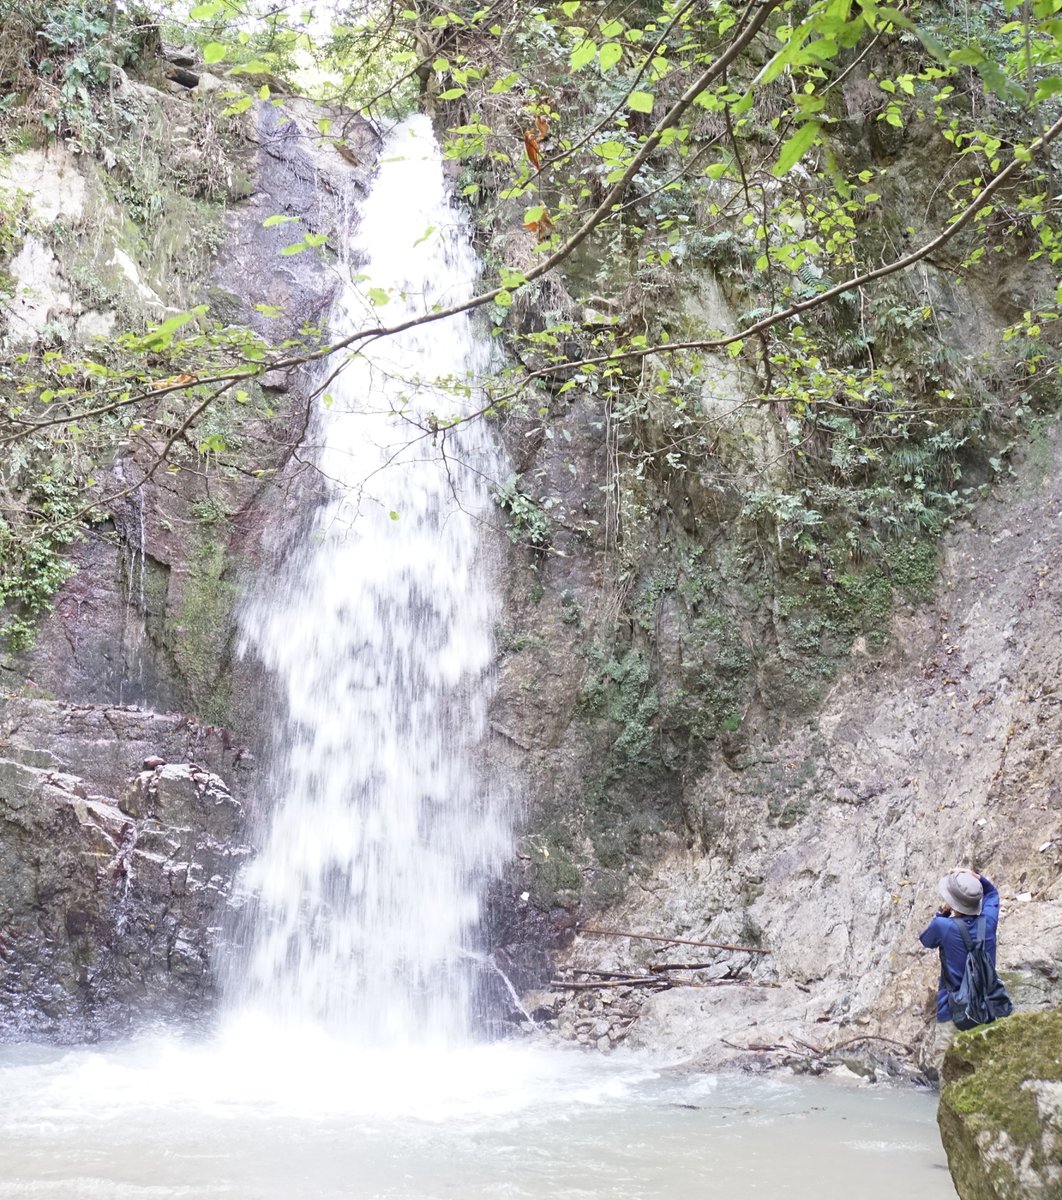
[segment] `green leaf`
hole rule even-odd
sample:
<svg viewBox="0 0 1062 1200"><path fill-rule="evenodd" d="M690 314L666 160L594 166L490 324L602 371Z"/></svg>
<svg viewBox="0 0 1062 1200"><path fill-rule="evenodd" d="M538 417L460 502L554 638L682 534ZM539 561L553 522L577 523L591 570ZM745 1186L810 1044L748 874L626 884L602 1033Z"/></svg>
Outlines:
<svg viewBox="0 0 1062 1200"><path fill-rule="evenodd" d="M194 7L189 14L190 18L196 20L207 20L216 16L220 12L221 6L218 2L209 2Z"/></svg>
<svg viewBox="0 0 1062 1200"><path fill-rule="evenodd" d="M228 48L224 45L217 42L209 42L203 49L202 54L204 62L208 64L213 64L219 62L227 56Z"/></svg>
<svg viewBox="0 0 1062 1200"><path fill-rule="evenodd" d="M595 42L589 39L584 39L572 51L570 63L572 71L578 71L596 58L597 46Z"/></svg>
<svg viewBox="0 0 1062 1200"><path fill-rule="evenodd" d="M650 93L639 91L633 91L628 98L628 106L633 111L648 114L652 112L654 103L654 96Z"/></svg>
<svg viewBox="0 0 1062 1200"><path fill-rule="evenodd" d="M368 298L371 304L375 306L386 306L390 301L390 294L387 290L380 288L369 288L367 294Z"/></svg>
<svg viewBox="0 0 1062 1200"><path fill-rule="evenodd" d="M599 54L600 67L604 71L608 71L618 63L622 57L623 50L621 45L616 42L608 42L601 46Z"/></svg>
<svg viewBox="0 0 1062 1200"><path fill-rule="evenodd" d="M289 215L279 214L275 214L266 218L262 223L264 228L270 228L279 225L296 221L298 218Z"/></svg>
<svg viewBox="0 0 1062 1200"><path fill-rule="evenodd" d="M593 152L598 155L608 160L617 160L626 153L626 148L623 143L613 140L609 140L593 147Z"/></svg>
<svg viewBox="0 0 1062 1200"><path fill-rule="evenodd" d="M506 290L502 290L495 298L495 304L502 308L510 308L513 302L512 294Z"/></svg>
<svg viewBox="0 0 1062 1200"><path fill-rule="evenodd" d="M985 60L985 54L977 47L971 46L961 49L952 51L948 56L951 62L958 65L977 66Z"/></svg>
<svg viewBox="0 0 1062 1200"><path fill-rule="evenodd" d="M820 126L815 122L809 121L802 126L783 143L779 157L773 168L773 174L777 177L784 175L801 159L804 154L818 139L820 135Z"/></svg>
<svg viewBox="0 0 1062 1200"><path fill-rule="evenodd" d="M232 69L231 75L262 73L270 73L272 69L271 63L263 59L256 59L249 62L239 64Z"/></svg>
<svg viewBox="0 0 1062 1200"><path fill-rule="evenodd" d="M134 344L140 348L158 350L165 349L172 343L174 334L196 317L204 314L208 310L204 304L193 309L170 317L142 337L135 340ZM60 375L71 373L78 368L68 364L63 364L59 371ZM69 366L70 370L64 370Z"/></svg>
<svg viewBox="0 0 1062 1200"><path fill-rule="evenodd" d="M309 248L305 242L300 242L287 245L278 252L284 256L292 256L303 252Z"/></svg>
<svg viewBox="0 0 1062 1200"><path fill-rule="evenodd" d="M466 94L466 89L459 87L457 88L451 88L439 93L437 99L444 101L454 100L463 96Z"/></svg>
<svg viewBox="0 0 1062 1200"><path fill-rule="evenodd" d="M244 96L237 100L223 111L222 115L227 116L238 115L248 110L254 102L252 96Z"/></svg>
<svg viewBox="0 0 1062 1200"><path fill-rule="evenodd" d="M400 518L400 514L396 511L393 510L389 512L389 516L392 521L398 521Z"/></svg>
<svg viewBox="0 0 1062 1200"><path fill-rule="evenodd" d="M610 38L615 38L621 35L624 29L622 22L615 20L611 20L600 27L600 32L603 37Z"/></svg>
<svg viewBox="0 0 1062 1200"><path fill-rule="evenodd" d="M566 16L570 18L574 16L580 6L580 0L566 0L560 6L561 11Z"/></svg>
<svg viewBox="0 0 1062 1200"><path fill-rule="evenodd" d="M545 206L540 204L529 208L525 210L524 221L525 226L536 223L541 220L546 211Z"/></svg>

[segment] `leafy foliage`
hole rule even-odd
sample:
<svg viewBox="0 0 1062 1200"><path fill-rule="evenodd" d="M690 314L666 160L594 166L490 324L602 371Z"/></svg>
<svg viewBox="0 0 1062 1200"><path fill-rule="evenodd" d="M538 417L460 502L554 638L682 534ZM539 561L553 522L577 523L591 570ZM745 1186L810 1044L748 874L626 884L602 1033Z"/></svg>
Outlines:
<svg viewBox="0 0 1062 1200"><path fill-rule="evenodd" d="M181 27L167 18L166 37L194 44L209 69L229 76L222 117L302 90L336 107L318 126L321 139L343 150L354 112L385 121L420 103L432 109L489 253L490 282L466 307L487 306L514 363L490 382L491 408L548 418L576 394L602 405L613 442L605 530L628 569L648 531L646 490L685 478L733 499L751 537L766 533L780 560L861 563L895 537L935 536L995 474L1027 415L1054 403L1062 238L1050 147L1060 131L1062 0L1007 0L960 18L949 4L882 5L873 0L767 0L757 5L656 0L625 6L574 0L516 5L352 0L316 14L231 0L204 0ZM158 436L160 469L179 471L197 455L225 456L230 445L210 417L222 405L255 403L254 381L270 369L342 352L387 332L385 296L372 322L331 347L313 331L275 345L196 306L148 331L130 331L104 354L29 355L0 432L5 447L81 437L101 447L150 427ZM160 34L145 13L92 3L31 7L0 37L0 74L50 134L104 155L114 148L113 78L149 59ZM993 273L1017 259L1043 284L1004 319L1006 339L961 355L962 339L986 333L948 328L948 289L960 285L991 293ZM552 517L513 478L496 491L514 537L540 549L549 544ZM319 253L322 236L299 228L281 253ZM932 186L907 179L898 164L919 164ZM712 278L718 294L709 304L690 299ZM54 516L35 526L49 539L64 525Z"/></svg>

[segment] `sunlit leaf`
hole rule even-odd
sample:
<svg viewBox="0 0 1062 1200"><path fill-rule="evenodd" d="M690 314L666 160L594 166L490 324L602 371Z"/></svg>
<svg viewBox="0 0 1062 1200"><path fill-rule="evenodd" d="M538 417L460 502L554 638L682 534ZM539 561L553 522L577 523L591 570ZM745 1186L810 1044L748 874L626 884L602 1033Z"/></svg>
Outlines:
<svg viewBox="0 0 1062 1200"><path fill-rule="evenodd" d="M786 173L801 159L804 154L818 139L821 131L819 125L815 122L809 121L803 125L783 143L779 157L773 168L773 172L777 177Z"/></svg>
<svg viewBox="0 0 1062 1200"><path fill-rule="evenodd" d="M650 93L639 91L633 91L628 98L628 107L633 111L648 114L652 112L654 103L654 96Z"/></svg>
<svg viewBox="0 0 1062 1200"><path fill-rule="evenodd" d="M576 71L593 61L597 53L597 46L595 42L589 39L583 39L572 52L570 63L572 71Z"/></svg>

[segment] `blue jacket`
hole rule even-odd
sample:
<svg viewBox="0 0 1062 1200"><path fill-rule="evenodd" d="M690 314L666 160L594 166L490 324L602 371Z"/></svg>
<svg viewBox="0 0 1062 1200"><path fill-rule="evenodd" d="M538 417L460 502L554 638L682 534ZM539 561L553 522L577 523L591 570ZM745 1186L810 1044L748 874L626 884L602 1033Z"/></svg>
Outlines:
<svg viewBox="0 0 1062 1200"><path fill-rule="evenodd" d="M965 967L968 952L955 918L936 915L918 939L926 948L942 948L948 985L953 992L960 986ZM998 923L1000 900L998 890L986 877L979 876L983 889L982 915L986 923L985 943L988 956L994 966L996 958L996 932ZM937 991L937 1023L943 1023L952 1020L943 977ZM979 918L974 916L958 916L964 922L969 936L973 940Z"/></svg>

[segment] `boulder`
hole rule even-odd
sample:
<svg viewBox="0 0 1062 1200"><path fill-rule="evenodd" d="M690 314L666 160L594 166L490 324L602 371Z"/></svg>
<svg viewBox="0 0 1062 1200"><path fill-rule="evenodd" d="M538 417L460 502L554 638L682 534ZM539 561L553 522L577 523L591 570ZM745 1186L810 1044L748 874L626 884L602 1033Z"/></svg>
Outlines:
<svg viewBox="0 0 1062 1200"><path fill-rule="evenodd" d="M1062 1007L1043 1012L1025 1013L958 1035L944 1057L938 1124L960 1200L1056 1200L1062 1193Z"/></svg>

